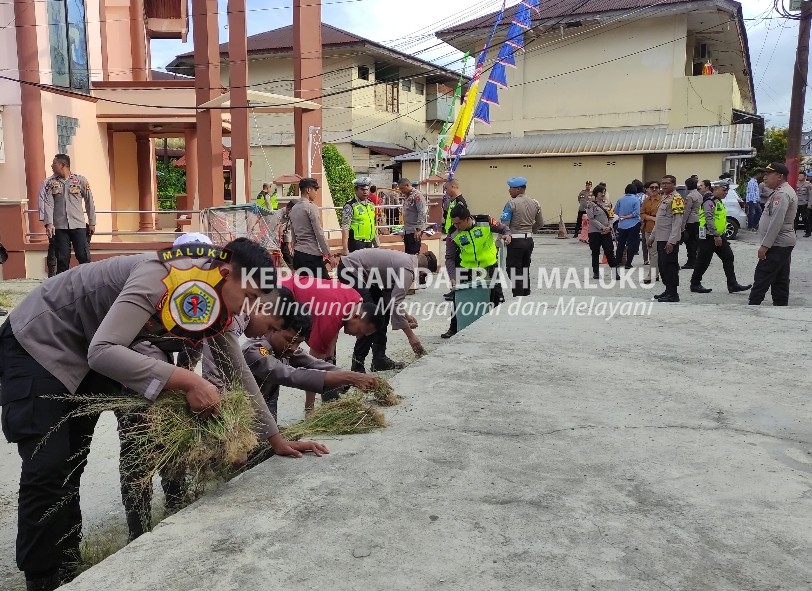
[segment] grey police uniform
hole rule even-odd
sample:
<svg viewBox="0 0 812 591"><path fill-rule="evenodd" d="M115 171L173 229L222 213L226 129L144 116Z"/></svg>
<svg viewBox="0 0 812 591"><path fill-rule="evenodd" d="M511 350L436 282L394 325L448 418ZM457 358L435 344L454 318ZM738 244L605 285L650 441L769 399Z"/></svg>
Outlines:
<svg viewBox="0 0 812 591"><path fill-rule="evenodd" d="M426 229L427 221L427 204L425 196L415 189L414 189L403 199L402 212L403 210L404 238L405 252L409 254L419 254L421 246L421 239L414 236L416 231L422 231Z"/></svg>
<svg viewBox="0 0 812 591"><path fill-rule="evenodd" d="M790 279L791 253L796 243L794 224L798 206L797 194L788 183L785 182L773 192L768 199L759 223L759 231L761 239L760 245L768 248L765 260L759 260L755 270L753 286L750 293L749 304L758 306L763 300L769 288L771 292L774 306L788 306Z"/></svg>
<svg viewBox="0 0 812 591"><path fill-rule="evenodd" d="M271 413L276 419L280 386L286 386L311 392L323 393L325 384L325 372L339 370L334 364L318 359L298 349L288 358L282 360L275 357L270 343L264 338L248 339L242 347L242 354L256 381Z"/></svg>
<svg viewBox="0 0 812 591"><path fill-rule="evenodd" d="M511 232L511 243L507 245L506 262L506 268L512 279L512 293L514 297L530 295L530 283L529 272L534 244L533 233L540 230L544 224L543 216L539 202L534 199L529 198L524 194L520 194L507 203L503 212L503 222L507 221Z"/></svg>
<svg viewBox="0 0 812 591"><path fill-rule="evenodd" d="M657 243L659 272L665 288L665 294L672 296L677 296L679 283L679 259L678 254L683 224L683 218L686 206L682 197L675 192L664 196L656 214L654 237ZM673 249L671 253L667 253L665 249L667 244L673 244Z"/></svg>
<svg viewBox="0 0 812 591"><path fill-rule="evenodd" d="M87 226L96 226L95 206L92 193L87 179L80 175L72 174L65 178L55 175L46 178L40 189L40 199L43 204L42 211L43 222L46 226L53 223L55 229L54 246L56 257L56 273L61 273L69 269L71 245L79 264L90 263ZM87 222L85 222L85 210L87 214Z"/></svg>
<svg viewBox="0 0 812 591"><path fill-rule="evenodd" d="M121 256L77 267L38 286L13 310L0 330L0 357L4 384L0 393L3 433L10 442L17 443L22 461L18 513L17 566L25 572L53 577L63 563L63 552L78 552L81 512L79 506L79 482L97 416L72 418L51 432L75 404L45 397L60 394L119 394L122 385L153 401L177 367L165 360L150 358L131 349L130 344L147 341L166 352L182 340L168 333L160 320L160 310L165 303L167 267L153 254ZM279 432L275 422L241 354L237 337L228 330L211 339L218 353L217 362L227 376L242 383L249 394L257 414L261 436L266 440ZM49 519L42 520L45 511L60 507ZM41 444L42 437L50 432L50 436Z"/></svg>

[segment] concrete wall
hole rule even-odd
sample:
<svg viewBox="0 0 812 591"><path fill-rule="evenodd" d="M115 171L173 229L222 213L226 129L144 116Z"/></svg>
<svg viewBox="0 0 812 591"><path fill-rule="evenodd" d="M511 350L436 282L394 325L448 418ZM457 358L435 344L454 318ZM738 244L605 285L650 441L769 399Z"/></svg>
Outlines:
<svg viewBox="0 0 812 591"><path fill-rule="evenodd" d="M115 169L114 174L116 183L115 210L138 210L138 193L137 170L135 165L137 161L136 150L136 141L134 133L113 133L113 144ZM139 214L117 214L117 230L122 231L136 231L139 226Z"/></svg>
<svg viewBox="0 0 812 591"><path fill-rule="evenodd" d="M583 188L586 180L591 180L595 186L601 181L607 184L607 199L614 204L624 192L626 185L634 179L646 180L659 180L660 174L645 179L644 172L645 154L624 156L591 156L484 159L462 159L455 175L461 183L463 194L474 212L498 217L509 198L506 182L512 176L522 176L528 179L528 195L540 201L546 224L557 223L560 207L563 211L564 222L573 223L577 212L577 195ZM674 174L679 185L694 173L701 178L717 179L722 170L725 154L720 153L665 155L665 174ZM419 162L403 162L403 175L409 178L418 178Z"/></svg>
<svg viewBox="0 0 812 591"><path fill-rule="evenodd" d="M695 76L675 78L673 88L672 107L669 122L670 128L680 128L698 126L728 125L732 123L732 108L740 109L742 105L741 96L735 77L731 74L717 74L709 76Z"/></svg>
<svg viewBox="0 0 812 591"><path fill-rule="evenodd" d="M25 198L26 192L24 173L23 146L20 140L23 136L22 130L20 84L0 79L0 103L3 132L0 140L4 145L5 162L0 162L0 199L18 199ZM0 71L10 78L19 78L17 55L16 30L11 26L0 29ZM14 3L0 3L0 23L14 22Z"/></svg>
<svg viewBox="0 0 812 591"><path fill-rule="evenodd" d="M56 115L78 118L79 122L76 134L72 139L67 152L71 158L72 170L87 177L93 191L96 209L108 211L111 207L109 170L107 166L108 154L106 125L96 123L96 105L92 102L46 92L42 96L45 159L48 165L58 150L56 127ZM111 216L102 213L97 219L97 230L101 232L111 231Z"/></svg>
<svg viewBox="0 0 812 591"><path fill-rule="evenodd" d="M129 0L102 0L105 2L107 43L107 58L109 73L109 81L133 80L132 71L133 66L132 53L132 45L130 31L130 15Z"/></svg>
<svg viewBox="0 0 812 591"><path fill-rule="evenodd" d="M669 154L667 160L667 174L671 174L677 177L678 184L682 184L685 180L693 174L697 174L701 180L705 179L716 180L723 171L724 158L729 154L711 153L703 154Z"/></svg>
<svg viewBox="0 0 812 591"><path fill-rule="evenodd" d="M526 132L562 129L581 129L668 124L674 78L684 76L686 49L684 42L662 45L664 40L683 38L687 30L687 17L683 15L647 19L644 26L634 22L614 27L607 27L599 34L585 34L577 28L565 30L563 41L559 31L543 36L533 43L532 49L518 56L516 69L507 68L509 88L500 92L500 106L491 108L492 126L477 125L476 135L507 134L520 137Z"/></svg>

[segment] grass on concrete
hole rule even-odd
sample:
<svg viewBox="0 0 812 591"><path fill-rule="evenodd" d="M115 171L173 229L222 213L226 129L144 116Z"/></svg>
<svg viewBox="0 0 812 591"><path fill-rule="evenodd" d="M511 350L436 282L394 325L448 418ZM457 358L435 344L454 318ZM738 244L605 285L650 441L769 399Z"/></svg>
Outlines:
<svg viewBox="0 0 812 591"><path fill-rule="evenodd" d="M14 306L14 303L10 292L2 290L4 291L0 291L0 307L5 308L10 308Z"/></svg>
<svg viewBox="0 0 812 591"><path fill-rule="evenodd" d="M385 418L380 410L371 406L364 401L361 394L348 395L337 400L320 405L304 420L281 429L282 434L289 440L295 440L308 436L341 435L361 433L366 433L386 426Z"/></svg>

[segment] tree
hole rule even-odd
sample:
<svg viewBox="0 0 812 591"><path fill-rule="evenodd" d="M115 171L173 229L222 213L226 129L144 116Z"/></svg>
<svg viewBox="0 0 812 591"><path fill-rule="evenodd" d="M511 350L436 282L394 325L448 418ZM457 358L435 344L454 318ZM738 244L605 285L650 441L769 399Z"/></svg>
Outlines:
<svg viewBox="0 0 812 591"><path fill-rule="evenodd" d="M322 158L324 170L335 207L342 208L344 204L351 200L355 195L353 183L355 179L355 175L350 165L333 144L325 144L322 149ZM341 221L341 210L337 210L339 221Z"/></svg>
<svg viewBox="0 0 812 591"><path fill-rule="evenodd" d="M749 169L758 168L763 168L773 162L785 162L787 157L787 143L788 129L772 127L765 130L764 141L762 146L750 163Z"/></svg>
<svg viewBox="0 0 812 591"><path fill-rule="evenodd" d="M162 161L157 162L157 177L158 199L159 209L163 210L166 209L171 210L176 208L176 195L185 193L186 189L186 174L184 169L175 166L171 163L166 164Z"/></svg>

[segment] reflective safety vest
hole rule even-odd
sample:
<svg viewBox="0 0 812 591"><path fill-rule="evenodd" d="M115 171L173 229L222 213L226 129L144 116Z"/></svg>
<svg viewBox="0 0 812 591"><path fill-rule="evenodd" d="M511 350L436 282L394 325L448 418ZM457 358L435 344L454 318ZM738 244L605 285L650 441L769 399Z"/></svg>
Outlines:
<svg viewBox="0 0 812 591"><path fill-rule="evenodd" d="M353 233L353 240L372 241L376 233L376 216L374 204L368 201L359 202L357 200L352 207L353 215L350 227Z"/></svg>
<svg viewBox="0 0 812 591"><path fill-rule="evenodd" d="M257 197L257 205L267 210L273 211L277 210L279 206L276 192L267 196L264 192L260 192Z"/></svg>
<svg viewBox="0 0 812 591"><path fill-rule="evenodd" d="M470 269L487 268L496 264L498 260L497 250L489 221L477 222L470 230L457 231L453 239L460 252L461 266Z"/></svg>
<svg viewBox="0 0 812 591"><path fill-rule="evenodd" d="M450 202L446 213L446 217L444 225L444 231L447 235L450 231L452 226L452 220L451 213L454 208L457 204L457 200L456 198L451 201Z"/></svg>
<svg viewBox="0 0 812 591"><path fill-rule="evenodd" d="M713 217L714 227L718 235L723 236L725 233L727 227L726 212L726 208L722 200L714 199L715 203L714 206ZM707 223L704 207L700 207L698 214L699 222L699 227L706 227Z"/></svg>

